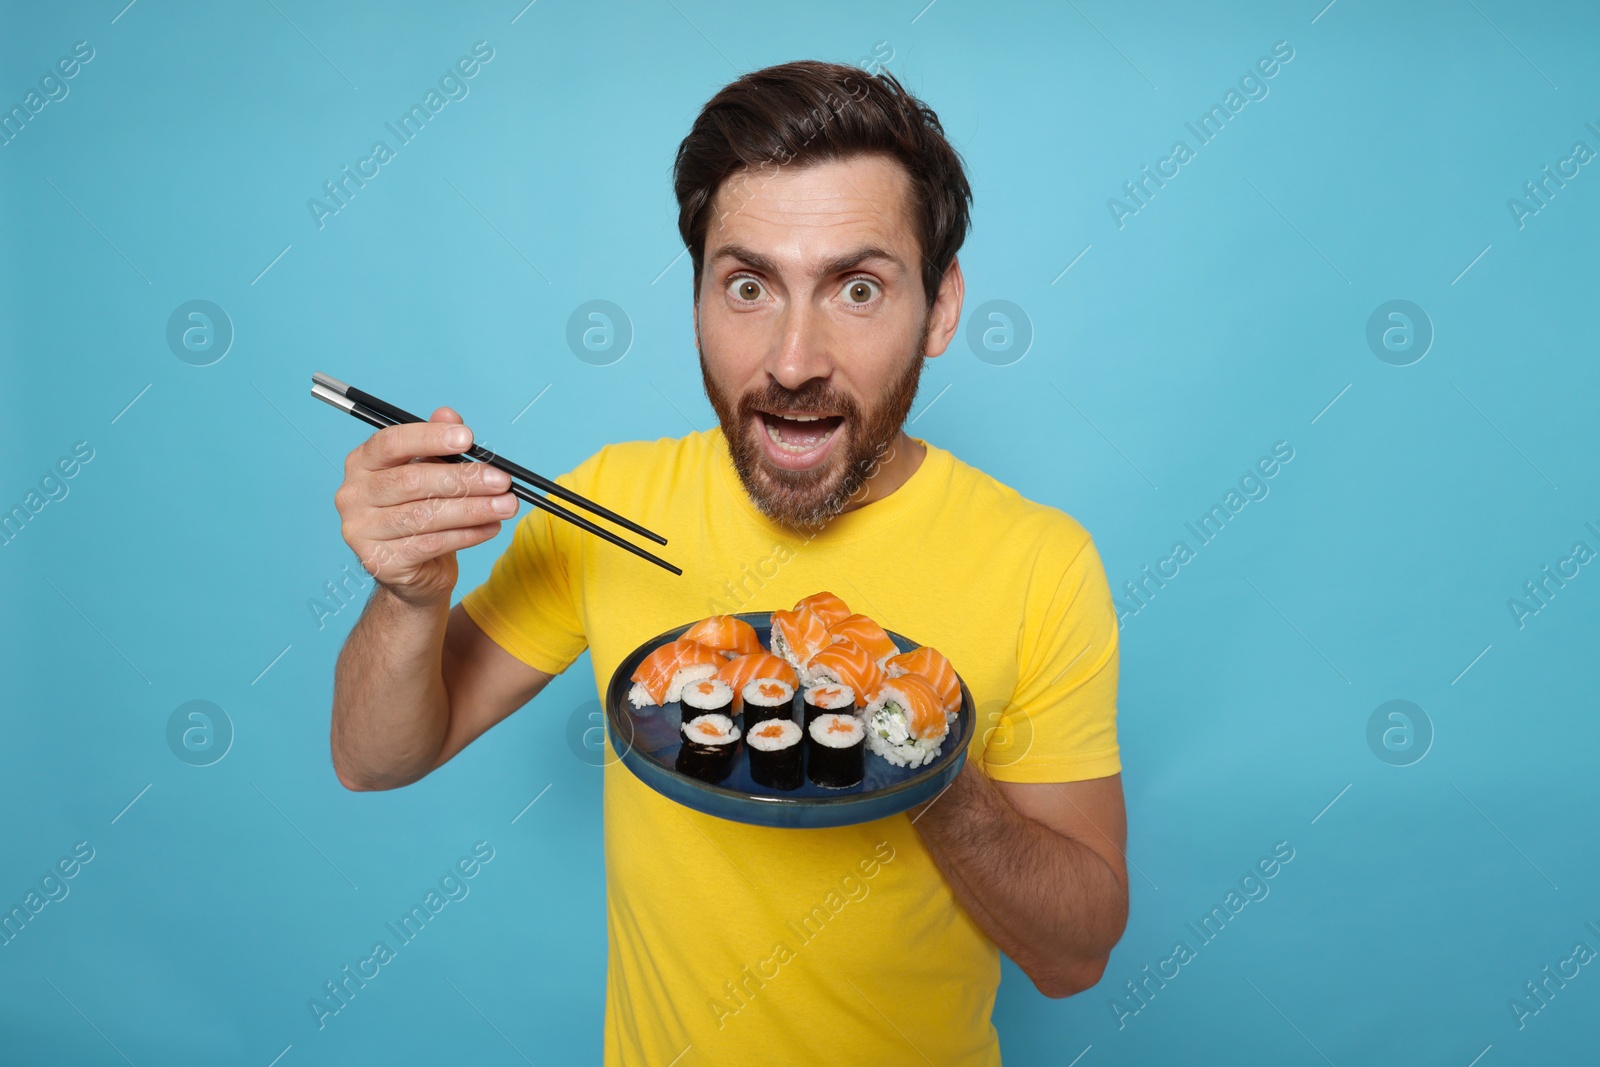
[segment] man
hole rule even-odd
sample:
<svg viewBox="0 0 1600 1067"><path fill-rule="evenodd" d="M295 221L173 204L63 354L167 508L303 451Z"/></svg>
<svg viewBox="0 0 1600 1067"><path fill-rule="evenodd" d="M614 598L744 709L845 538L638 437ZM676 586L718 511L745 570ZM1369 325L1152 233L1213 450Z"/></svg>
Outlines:
<svg viewBox="0 0 1600 1067"><path fill-rule="evenodd" d="M998 1039L990 1019L1003 949L1048 997L1067 997L1096 983L1126 921L1125 821L1115 723L1118 630L1102 567L1088 534L1066 514L1033 502L903 430L924 359L941 355L958 329L964 286L956 255L967 229L968 181L936 118L889 75L806 61L750 73L708 102L678 153L674 183L694 272L694 322L704 381L721 428L673 440L608 445L561 481L667 536L685 575L676 578L536 510L524 515L489 580L451 607L458 551L492 538L517 505L497 469L425 461L467 448L472 434L444 407L427 423L383 429L350 455L337 497L345 538L379 582L338 663L332 727L333 761L347 788L389 789L420 779L533 697L588 647L601 693L619 661L649 636L714 612L787 608L802 596L829 589L886 626L941 649L969 684L984 722L953 785L918 810L856 826L807 832L749 826L698 814L653 792L617 761L603 772L609 956L604 1062L633 1065L999 1064Z"/></svg>

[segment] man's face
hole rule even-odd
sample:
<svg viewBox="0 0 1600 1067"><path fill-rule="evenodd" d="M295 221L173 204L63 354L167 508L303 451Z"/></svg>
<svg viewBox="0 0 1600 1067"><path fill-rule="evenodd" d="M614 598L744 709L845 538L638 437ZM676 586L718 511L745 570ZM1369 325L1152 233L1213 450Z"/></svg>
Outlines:
<svg viewBox="0 0 1600 1067"><path fill-rule="evenodd" d="M892 448L914 398L924 355L939 355L949 338L942 328L929 349L928 311L921 280L921 254L909 211L910 182L900 163L875 154L845 161L738 173L724 182L713 203L694 318L704 380L742 482L757 507L777 521L800 527L819 525L840 512Z"/></svg>

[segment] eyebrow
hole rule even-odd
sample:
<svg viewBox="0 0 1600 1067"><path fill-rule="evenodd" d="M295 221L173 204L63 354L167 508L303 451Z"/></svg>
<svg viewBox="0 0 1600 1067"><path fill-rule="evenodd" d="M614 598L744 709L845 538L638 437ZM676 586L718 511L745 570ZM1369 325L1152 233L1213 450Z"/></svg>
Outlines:
<svg viewBox="0 0 1600 1067"><path fill-rule="evenodd" d="M817 276L826 277L851 270L870 260L882 260L892 264L903 271L906 267L900 258L881 248L874 246L866 246L827 261L821 265ZM777 275L782 273L775 261L768 257L744 246L736 244L726 244L719 247L710 258L711 263L716 264L727 259L734 259L766 274Z"/></svg>

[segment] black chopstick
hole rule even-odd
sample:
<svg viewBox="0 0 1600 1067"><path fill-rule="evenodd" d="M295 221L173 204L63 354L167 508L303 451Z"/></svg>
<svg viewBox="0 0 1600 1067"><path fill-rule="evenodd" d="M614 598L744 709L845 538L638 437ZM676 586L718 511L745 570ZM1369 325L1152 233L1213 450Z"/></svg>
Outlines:
<svg viewBox="0 0 1600 1067"><path fill-rule="evenodd" d="M508 490L516 497L571 523L579 528L630 552L676 575L682 575L681 569L582 517L557 505L513 480ZM311 390L313 396L379 429L399 424L399 420L340 393L318 381ZM438 458L448 462L465 463L474 461L462 454L448 454Z"/></svg>
<svg viewBox="0 0 1600 1067"><path fill-rule="evenodd" d="M662 545L669 543L665 538L591 501L571 490L475 443L466 454L470 458L496 467L548 493ZM371 394L316 371L312 376L315 382L371 409L398 423L418 423L428 421Z"/></svg>

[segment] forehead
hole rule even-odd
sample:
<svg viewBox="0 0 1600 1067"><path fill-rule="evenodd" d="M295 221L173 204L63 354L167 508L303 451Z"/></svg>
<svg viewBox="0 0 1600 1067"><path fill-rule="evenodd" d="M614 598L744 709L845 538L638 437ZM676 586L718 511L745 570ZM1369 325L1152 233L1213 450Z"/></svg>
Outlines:
<svg viewBox="0 0 1600 1067"><path fill-rule="evenodd" d="M754 250L786 267L801 268L868 245L893 252L908 266L915 260L917 241L910 215L911 182L902 164L887 155L861 155L849 159L786 167L747 168L726 178L714 198L706 238L707 261L712 263L721 247L731 244Z"/></svg>

